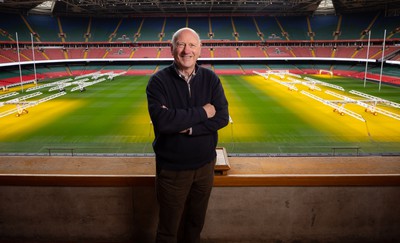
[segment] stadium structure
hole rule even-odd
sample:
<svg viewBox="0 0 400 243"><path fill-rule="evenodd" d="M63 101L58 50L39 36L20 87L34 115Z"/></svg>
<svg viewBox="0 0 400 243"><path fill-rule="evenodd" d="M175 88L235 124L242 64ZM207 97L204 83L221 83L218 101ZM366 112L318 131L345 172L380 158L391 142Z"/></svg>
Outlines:
<svg viewBox="0 0 400 243"><path fill-rule="evenodd" d="M208 242L399 242L400 213L397 209L400 201L400 1L374 0L209 0L205 1L129 0L62 0L42 1L0 0L0 193L4 199L0 204L0 242L154 242L157 208L154 191L154 156L151 149L152 125L148 117L144 90L150 75L172 63L170 48L172 35L178 28L187 27L195 29L202 39L202 53L197 63L218 73L225 88L230 107L230 121L228 126L221 130L215 184L202 240Z"/></svg>

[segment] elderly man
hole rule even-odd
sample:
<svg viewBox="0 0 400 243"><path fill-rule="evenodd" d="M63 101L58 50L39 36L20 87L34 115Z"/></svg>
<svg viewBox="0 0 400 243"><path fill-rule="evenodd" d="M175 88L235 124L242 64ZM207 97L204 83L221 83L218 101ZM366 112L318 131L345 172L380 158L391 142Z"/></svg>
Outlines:
<svg viewBox="0 0 400 243"><path fill-rule="evenodd" d="M173 64L155 73L150 79L146 90L148 103L148 109L154 128L155 137L153 147L156 157L156 189L159 208L159 221L157 231L156 242L183 242L188 243L200 241L200 234L204 225L205 217L214 177L214 167L216 159L216 148L218 140L218 130L227 125L229 120L228 105L220 79L213 71L200 66L196 64L201 52L201 43L199 35L193 30L189 28L181 28L173 35L171 50L174 60Z"/></svg>

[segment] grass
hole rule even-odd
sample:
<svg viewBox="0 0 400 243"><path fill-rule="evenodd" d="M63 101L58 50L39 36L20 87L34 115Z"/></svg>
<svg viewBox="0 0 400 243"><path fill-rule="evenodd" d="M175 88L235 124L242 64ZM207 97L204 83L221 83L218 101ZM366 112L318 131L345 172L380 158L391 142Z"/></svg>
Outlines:
<svg viewBox="0 0 400 243"><path fill-rule="evenodd" d="M347 104L345 107L362 115L367 122L362 122L346 115L342 116L332 111L332 108L277 83L258 76L227 76L220 76L229 102L230 114L233 122L219 132L219 146L224 146L230 154L241 153L267 154L296 153L308 154L331 153L333 147L358 146L361 153L400 153L400 121L381 115L376 116L365 112L363 108L353 104ZM77 153L115 153L119 154L144 153L152 153L151 143L153 139L153 131L147 111L145 89L149 76L120 76L111 81L105 81L88 87L85 92L70 92L68 87L66 95L30 108L29 113L18 117L11 115L0 119L2 130L0 134L0 153L48 153L49 147L54 152L63 152L65 148L72 148ZM368 82L364 89L363 81L341 77L313 76L319 80L342 86L346 91L333 91L350 97L357 98L347 92L353 89L389 100L400 103L400 88L383 84L380 92L376 83ZM338 99L319 91L308 91L307 86L295 85L300 90L305 90L326 99ZM400 109L380 106L395 113L400 114ZM0 108L0 112L11 108L10 104ZM40 98L49 94L46 89L42 89L43 94ZM327 87L319 86L325 91Z"/></svg>

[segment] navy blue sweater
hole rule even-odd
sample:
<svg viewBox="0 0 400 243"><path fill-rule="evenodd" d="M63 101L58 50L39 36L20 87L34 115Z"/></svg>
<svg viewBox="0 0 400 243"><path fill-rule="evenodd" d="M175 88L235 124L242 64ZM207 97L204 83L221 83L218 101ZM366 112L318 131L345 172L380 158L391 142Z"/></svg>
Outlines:
<svg viewBox="0 0 400 243"><path fill-rule="evenodd" d="M153 148L156 155L156 162L159 169L178 170L196 169L213 160L217 156L215 151L218 141L218 135L217 131L227 125L229 121L228 105L221 82L216 74L210 70L196 65L195 73L188 84L185 80L180 77L173 64L152 75L146 89L149 113L154 127L155 138L153 142ZM208 103L214 105L216 112L215 116L211 118L207 118L207 114L202 107ZM192 127L192 133L190 134L179 132Z"/></svg>

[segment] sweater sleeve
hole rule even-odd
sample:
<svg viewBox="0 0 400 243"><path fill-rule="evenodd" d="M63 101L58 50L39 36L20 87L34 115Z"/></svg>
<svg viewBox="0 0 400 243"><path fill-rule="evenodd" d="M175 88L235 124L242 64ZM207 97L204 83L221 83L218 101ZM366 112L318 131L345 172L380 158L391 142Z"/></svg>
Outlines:
<svg viewBox="0 0 400 243"><path fill-rule="evenodd" d="M212 99L211 103L216 109L216 113L214 117L203 122L199 123L192 127L192 136L208 134L217 132L220 129L226 126L229 122L228 102L225 96L224 92L223 87L218 77L216 82L213 88Z"/></svg>
<svg viewBox="0 0 400 243"><path fill-rule="evenodd" d="M165 87L163 87L162 82L154 75L149 81L146 91L148 103L148 108L149 112L153 125L158 132L166 134L171 134L178 133L190 127L192 127L196 124L203 122L207 120L207 115L205 111L201 106L182 109L176 108L170 108L166 106L167 102L166 93Z"/></svg>

